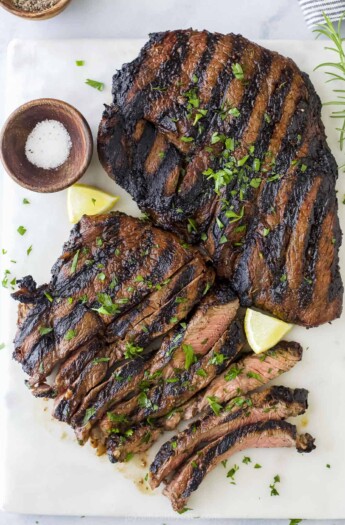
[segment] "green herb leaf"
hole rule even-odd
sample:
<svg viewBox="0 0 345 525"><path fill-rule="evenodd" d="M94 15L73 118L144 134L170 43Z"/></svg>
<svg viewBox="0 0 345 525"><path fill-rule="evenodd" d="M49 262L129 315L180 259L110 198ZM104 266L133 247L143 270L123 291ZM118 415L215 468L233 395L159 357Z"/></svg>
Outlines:
<svg viewBox="0 0 345 525"><path fill-rule="evenodd" d="M125 358L130 359L132 359L138 357L143 351L144 350L143 347L137 346L130 342L127 342L125 346L125 352L124 354Z"/></svg>
<svg viewBox="0 0 345 525"><path fill-rule="evenodd" d="M110 357L99 357L101 358L97 358L93 359L93 364L97 364L110 361Z"/></svg>
<svg viewBox="0 0 345 525"><path fill-rule="evenodd" d="M77 266L80 250L78 249L73 258L72 264L71 267L71 274L75 273Z"/></svg>
<svg viewBox="0 0 345 525"><path fill-rule="evenodd" d="M232 64L232 70L234 75L236 79L240 80L244 80L244 73L242 67L239 63L234 63L236 64Z"/></svg>
<svg viewBox="0 0 345 525"><path fill-rule="evenodd" d="M83 419L82 425L85 426L92 417L96 412L96 409L93 407L89 407L91 408L86 409L84 418Z"/></svg>
<svg viewBox="0 0 345 525"><path fill-rule="evenodd" d="M185 369L188 370L189 370L190 366L196 362L197 360L197 358L194 352L194 350L192 346L187 344L182 344L182 349L185 355Z"/></svg>
<svg viewBox="0 0 345 525"><path fill-rule="evenodd" d="M251 462L251 458L246 456L245 455L242 461L242 463L247 464Z"/></svg>
<svg viewBox="0 0 345 525"><path fill-rule="evenodd" d="M32 244L27 250L27 255L29 256L32 251L33 247Z"/></svg>
<svg viewBox="0 0 345 525"><path fill-rule="evenodd" d="M234 365L231 366L231 367L224 377L225 380L227 381L231 381L241 374L242 370L243 369L239 368L236 364Z"/></svg>
<svg viewBox="0 0 345 525"><path fill-rule="evenodd" d="M259 469L263 467L259 464L257 462L254 466L255 469Z"/></svg>
<svg viewBox="0 0 345 525"><path fill-rule="evenodd" d="M191 508L185 507L184 508L177 511L179 515L180 514L183 514L188 511L192 510Z"/></svg>
<svg viewBox="0 0 345 525"><path fill-rule="evenodd" d="M184 136L180 138L181 141L187 143L193 142L194 140L194 138L192 137L188 137Z"/></svg>
<svg viewBox="0 0 345 525"><path fill-rule="evenodd" d="M40 335L44 336L45 335L51 333L53 330L53 328L49 327L43 327L43 326L39 328Z"/></svg>
<svg viewBox="0 0 345 525"><path fill-rule="evenodd" d="M227 478L229 478L233 481L234 481L234 477L236 473L239 469L238 465L235 464L228 472L227 474Z"/></svg>
<svg viewBox="0 0 345 525"><path fill-rule="evenodd" d="M47 298L49 302L53 302L53 298L49 292L47 291L45 291L44 294L46 298Z"/></svg>
<svg viewBox="0 0 345 525"><path fill-rule="evenodd" d="M22 236L26 233L27 229L23 226L19 226L17 230L18 233Z"/></svg>
<svg viewBox="0 0 345 525"><path fill-rule="evenodd" d="M302 519L290 519L290 524L288 525L296 525L302 522Z"/></svg>
<svg viewBox="0 0 345 525"><path fill-rule="evenodd" d="M209 405L213 412L218 416L223 407L222 406L222 405L218 403L218 399L214 396L208 396L207 399Z"/></svg>
<svg viewBox="0 0 345 525"><path fill-rule="evenodd" d="M75 62L76 66L80 67L83 66L84 66L85 62L84 60L76 60Z"/></svg>
<svg viewBox="0 0 345 525"><path fill-rule="evenodd" d="M105 83L90 79L88 79L84 82L91 87L96 89L100 91L103 91L104 87L104 84Z"/></svg>
<svg viewBox="0 0 345 525"><path fill-rule="evenodd" d="M22 202L23 202L24 205L26 205L30 204L30 201L26 198L24 198Z"/></svg>
<svg viewBox="0 0 345 525"><path fill-rule="evenodd" d="M76 330L72 329L69 329L66 333L64 337L65 340L69 341L75 338L77 334Z"/></svg>

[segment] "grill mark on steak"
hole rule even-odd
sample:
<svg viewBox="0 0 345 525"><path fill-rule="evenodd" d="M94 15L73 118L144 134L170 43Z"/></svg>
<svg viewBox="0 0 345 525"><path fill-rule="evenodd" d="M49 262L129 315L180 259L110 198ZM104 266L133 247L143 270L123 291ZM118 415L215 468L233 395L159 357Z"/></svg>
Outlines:
<svg viewBox="0 0 345 525"><path fill-rule="evenodd" d="M185 293L184 287L190 282L202 273L203 267L202 268L200 257L197 257L178 270L170 279L170 282L164 285L157 285L158 289L144 298L143 301L122 316L114 320L107 328L107 341L115 340L112 336L117 339L125 337L127 330L135 327L141 322L145 327L145 319L150 315L166 304L172 297L176 297L179 293Z"/></svg>
<svg viewBox="0 0 345 525"><path fill-rule="evenodd" d="M75 381L78 378L85 367L90 361L96 358L104 345L104 342L99 338L95 338L78 348L76 352L74 353L62 363L57 374L54 382L55 390L60 393L66 391Z"/></svg>
<svg viewBox="0 0 345 525"><path fill-rule="evenodd" d="M229 402L218 415L213 414L207 415L191 424L184 430L180 432L162 445L150 466L150 485L153 490L198 449L228 433L232 432L245 425L270 420L280 420L301 415L306 411L308 405L307 401L308 393L304 388L294 390L284 387L273 386L259 393L252 394L247 397L238 397L236 402Z"/></svg>
<svg viewBox="0 0 345 525"><path fill-rule="evenodd" d="M218 464L223 460L229 458L235 453L250 448L296 447L298 452L311 452L315 447L313 438L308 434L298 435L297 430L295 426L285 421L267 421L244 426L220 438L200 451L187 462L173 478L166 487L164 493L171 501L174 510L181 510L185 505L188 499L191 495L199 486L207 474Z"/></svg>
<svg viewBox="0 0 345 525"><path fill-rule="evenodd" d="M195 395L195 393L209 385L214 377L222 372L226 367L230 363L234 360L243 347L242 329L238 321L233 321L228 329L220 338L209 352L187 370L183 369L174 370L175 376L167 378L167 381L162 381L145 393L144 399L139 395L122 404L115 407L114 413L129 416L133 423L138 423L149 417L159 418L169 413L172 408L176 408ZM223 358L219 364L212 361L213 356L221 354ZM206 375L199 375L198 372L201 368ZM108 429L109 425L105 421L103 429ZM169 379L175 380L171 383Z"/></svg>
<svg viewBox="0 0 345 525"><path fill-rule="evenodd" d="M234 364L229 366L227 370L212 381L208 388L207 388L181 407L180 412L172 415L171 422L167 418L166 425L166 429L175 428L180 421L184 419L190 419L205 410L209 410L209 405L208 398L216 398L218 402L222 404L240 395L243 395L265 384L293 368L302 358L302 348L298 343L282 341L275 346L275 347L261 355L249 355L244 357Z"/></svg>
<svg viewBox="0 0 345 525"><path fill-rule="evenodd" d="M192 38L204 43L205 33L214 47L210 50L207 65L199 57L192 62L198 73L192 71L189 60L179 58L179 78L188 83L175 86L160 94L158 107L165 110L161 113L153 112L150 117L152 125L157 131L156 140L164 145L164 151L169 153L166 159L152 163L150 176L155 182L151 193L142 159L137 159L135 169L123 167L119 176L113 168L111 159L113 155L108 144L112 131L107 121L112 118L107 110L104 114L99 133L99 156L106 170L131 193L141 207L150 213L156 223L185 235L190 241L198 242L202 232L208 231L207 248L210 252L219 275L228 279L240 296L241 304L259 306L288 321L309 326L317 325L340 314L343 290L338 269L339 228L337 218L333 221L336 240L332 250L326 250L328 259L322 257L322 278L327 286L327 295L307 289L303 279L301 259L297 257L291 258L287 249L298 229L303 233L299 245L301 257L312 254L315 262L319 260L318 252L323 243L316 243L312 240L323 236L322 221L303 230L303 215L294 211L296 195L301 202L318 176L329 189L328 196L332 216L336 216L334 184L337 176L334 160L326 144L324 131L320 118L320 101L307 75L301 72L291 60L251 43L239 35L223 35L181 30L174 33L177 40L183 33L188 41ZM239 140L238 156L246 154L249 145L255 144L255 156L262 162L260 175L263 181L258 189L251 187L242 204L238 195L238 182L235 178L222 193L237 212L244 206L244 217L240 224L246 226L246 231L238 231L238 224L225 216L219 198L214 194L212 181L202 175L206 168L217 169L217 161L206 150L214 131ZM124 111L122 78L130 83L131 66L125 65L115 78L113 110L121 115ZM262 228L270 228L276 236L276 243L272 250L269 239L264 239L271 257L266 261L264 256L256 270L252 262L260 252L260 237ZM199 108L208 111L194 127L192 118L186 118L188 112L186 91L195 89ZM240 109L237 118L221 118L218 105L225 101ZM135 116L122 121L123 133L130 137L136 125ZM138 91L138 96L147 111L152 100L145 90ZM236 63L242 66L247 84L235 77L232 68ZM301 184L301 169L290 169L295 157L308 167L302 171L305 185ZM153 45L157 58L160 51L166 52L167 48L161 36ZM273 216L272 208L282 201L287 212ZM199 232L187 231L188 218L195 221ZM160 79L163 60L158 60L153 68ZM285 284L279 283L283 268L289 278ZM330 304L330 308L319 309L321 297ZM127 152L130 159L135 155L136 147L133 143ZM178 142L182 136L194 137L194 142ZM126 150L125 143L116 144L112 143L113 149ZM214 221L219 217L225 228L219 230ZM281 179L270 183L270 176L281 174ZM145 50L136 62L145 63ZM159 115L163 116L165 126L160 126ZM164 38L171 40L171 33L167 32ZM168 51L169 60L177 57ZM180 121L168 124L170 118ZM249 172L249 180L257 175ZM273 167L268 164L272 160L276 163ZM150 151L154 157L154 146Z"/></svg>
<svg viewBox="0 0 345 525"><path fill-rule="evenodd" d="M139 425L135 428L134 433L126 437L114 433L107 439L106 447L99 445L99 439L97 435L96 437L94 445L98 447L98 454L100 454L105 450L111 463L124 462L132 454L136 454L147 451L152 445L158 439L162 433L162 429L153 427L153 426L147 428L147 425Z"/></svg>
<svg viewBox="0 0 345 525"><path fill-rule="evenodd" d="M134 389L142 379L148 362L149 356L145 355L136 359L132 359L116 370L115 374L105 384L101 384L90 392L83 401L81 406L71 420L71 424L75 431L77 437L80 442L85 442L89 434L92 425L94 425L99 418L103 416L109 407L122 399ZM85 425L85 419L90 412L92 415L88 419Z"/></svg>

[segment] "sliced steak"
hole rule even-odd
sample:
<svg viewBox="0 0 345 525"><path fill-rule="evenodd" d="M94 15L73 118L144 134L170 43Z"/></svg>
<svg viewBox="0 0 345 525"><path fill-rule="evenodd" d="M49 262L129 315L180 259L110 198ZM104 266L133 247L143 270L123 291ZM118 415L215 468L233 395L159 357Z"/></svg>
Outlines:
<svg viewBox="0 0 345 525"><path fill-rule="evenodd" d="M237 321L233 321L229 328L221 337L210 351L193 364L193 358L189 348L183 347L187 350L184 359L184 368L173 369L175 375L162 379L154 388L145 388L135 397L115 408L116 413L130 416L131 422L138 423L148 418L159 418L167 414L194 396L196 392L206 387L216 375L221 373L238 355L243 347L243 340L242 327Z"/></svg>
<svg viewBox="0 0 345 525"><path fill-rule="evenodd" d="M255 305L287 321L308 326L315 326L339 317L342 306L343 287L339 270L338 255L341 237L335 188L338 172L336 163L327 144L321 117L321 103L307 75L299 70L293 61L247 40L240 35L212 33L189 29L154 33L134 61L125 65L113 76L113 103L105 109L98 133L98 150L100 161L109 175L131 194L142 210L146 211L158 225L182 234L190 241L203 243L213 260L219 276L227 278L244 306Z"/></svg>
<svg viewBox="0 0 345 525"><path fill-rule="evenodd" d="M219 412L210 414L194 422L162 445L150 467L150 486L154 489L186 460L190 456L197 450L206 444L234 431L245 425L271 420L281 420L302 414L306 411L308 392L302 388L294 390L281 386L273 386L261 392L252 394L246 397L239 396L226 405Z"/></svg>
<svg viewBox="0 0 345 525"><path fill-rule="evenodd" d="M172 425L176 424L174 418L186 419L190 419L204 410L209 409L213 402L222 404L238 396L250 392L276 378L288 371L300 361L302 357L302 348L298 343L281 341L272 349L260 355L250 354L244 357L234 364L229 366L226 371L214 379L207 389L196 396L188 403L183 406L178 414L173 414L172 419ZM169 423L167 420L167 426L169 429Z"/></svg>
<svg viewBox="0 0 345 525"><path fill-rule="evenodd" d="M176 236L153 227L150 223L118 213L97 216L84 216L72 231L68 242L64 245L63 252L53 268L51 283L39 288L30 276L22 279L19 291L12 295L20 302L18 331L16 335L14 358L20 362L25 372L31 376L29 383L33 390L40 394L48 389L45 381L58 363L71 357L80 366L86 355L82 348L97 337L105 337L113 343L117 342L117 351L108 349L111 356L110 366L123 355L129 342L145 348L156 338L164 334L185 317L213 283L214 273L197 250L180 241ZM175 300L181 296L181 303Z"/></svg>
<svg viewBox="0 0 345 525"><path fill-rule="evenodd" d="M206 446L188 460L175 475L165 488L164 493L171 501L174 510L182 510L191 494L196 490L207 474L222 461L229 458L237 452L250 448L295 447L298 452L311 452L315 447L313 438L308 434L298 435L295 426L285 421L277 421L271 420L247 425L243 426L232 432L228 433Z"/></svg>

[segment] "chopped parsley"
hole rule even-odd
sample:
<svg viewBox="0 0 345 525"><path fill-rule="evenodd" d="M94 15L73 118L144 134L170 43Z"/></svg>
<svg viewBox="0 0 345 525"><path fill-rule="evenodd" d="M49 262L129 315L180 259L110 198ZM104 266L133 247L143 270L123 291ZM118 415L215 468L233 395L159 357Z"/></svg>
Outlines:
<svg viewBox="0 0 345 525"><path fill-rule="evenodd" d="M19 226L17 230L18 233L22 236L26 233L27 229L23 226Z"/></svg>
<svg viewBox="0 0 345 525"><path fill-rule="evenodd" d="M263 467L259 464L257 462L254 466L254 469L260 469Z"/></svg>
<svg viewBox="0 0 345 525"><path fill-rule="evenodd" d="M184 136L180 138L181 141L187 143L193 142L194 140L194 138L192 137L188 137Z"/></svg>
<svg viewBox="0 0 345 525"><path fill-rule="evenodd" d="M84 66L85 62L84 60L76 60L75 62L76 66L80 67L83 66Z"/></svg>
<svg viewBox="0 0 345 525"><path fill-rule="evenodd" d="M234 63L236 64L232 64L232 71L236 79L240 80L244 80L244 74L242 66L238 63Z"/></svg>
<svg viewBox="0 0 345 525"><path fill-rule="evenodd" d="M242 370L243 369L239 368L235 363L229 370L224 377L225 380L227 381L231 381L233 380L241 374Z"/></svg>
<svg viewBox="0 0 345 525"><path fill-rule="evenodd" d="M96 409L93 407L89 407L91 408L86 409L84 418L83 419L83 425L84 427L93 416L96 412Z"/></svg>
<svg viewBox="0 0 345 525"><path fill-rule="evenodd" d="M71 267L71 274L75 273L77 267L78 261L80 250L78 249L73 258L72 264Z"/></svg>
<svg viewBox="0 0 345 525"><path fill-rule="evenodd" d="M276 484L279 483L280 483L280 476L278 475L277 474L274 478L273 483L269 485L269 487L271 490L270 496L278 496L279 494L278 490L276 488Z"/></svg>
<svg viewBox="0 0 345 525"><path fill-rule="evenodd" d="M88 85L93 88L98 90L99 91L103 91L104 87L104 84L105 83L90 79L88 79L84 82Z"/></svg>
<svg viewBox="0 0 345 525"><path fill-rule="evenodd" d="M111 298L108 294L104 293L99 293L97 296L97 300L100 305L102 305L98 308L93 308L93 310L103 315L113 315L119 313L120 310L118 305L113 303L112 299Z"/></svg>
<svg viewBox="0 0 345 525"><path fill-rule="evenodd" d="M97 358L93 359L93 364L97 364L110 361L110 357L99 357L101 358Z"/></svg>
<svg viewBox="0 0 345 525"><path fill-rule="evenodd" d="M290 524L288 525L296 525L302 522L302 519L290 519Z"/></svg>
<svg viewBox="0 0 345 525"><path fill-rule="evenodd" d="M245 455L242 461L242 463L247 464L251 463L251 458L246 456Z"/></svg>
<svg viewBox="0 0 345 525"><path fill-rule="evenodd" d="M49 327L45 327L41 326L39 329L40 335L42 335L43 336L48 334L52 332L53 330L53 328Z"/></svg>
<svg viewBox="0 0 345 525"><path fill-rule="evenodd" d="M179 510L177 510L178 514L183 514L188 511L192 510L191 508L185 507Z"/></svg>
<svg viewBox="0 0 345 525"><path fill-rule="evenodd" d="M260 382L264 382L262 376L260 374L250 371L247 373L247 377L250 378L256 379L256 380Z"/></svg>
<svg viewBox="0 0 345 525"><path fill-rule="evenodd" d="M53 298L49 292L47 291L45 291L44 294L46 298L47 298L49 302L53 302Z"/></svg>
<svg viewBox="0 0 345 525"><path fill-rule="evenodd" d="M208 396L207 399L208 403L214 414L218 416L223 407L221 406L223 405L219 404L217 398L214 396Z"/></svg>
<svg viewBox="0 0 345 525"><path fill-rule="evenodd" d="M69 329L66 333L64 337L65 340L69 341L75 338L77 334L77 332L73 329Z"/></svg>
<svg viewBox="0 0 345 525"><path fill-rule="evenodd" d="M197 358L194 352L194 350L192 346L188 344L182 344L182 349L185 355L185 369L188 371L192 364L194 364L197 360Z"/></svg>
<svg viewBox="0 0 345 525"><path fill-rule="evenodd" d="M198 376L206 378L204 377L207 377L207 373L204 369L200 368L199 368L196 373Z"/></svg>
<svg viewBox="0 0 345 525"><path fill-rule="evenodd" d="M114 422L120 423L124 423L128 422L128 420L126 416L122 414L115 414L111 412L107 412L107 417L109 421Z"/></svg>
<svg viewBox="0 0 345 525"><path fill-rule="evenodd" d="M132 359L138 357L143 351L144 350L143 347L137 346L130 342L127 342L125 346L125 352L124 354L125 358L130 359Z"/></svg>
<svg viewBox="0 0 345 525"><path fill-rule="evenodd" d="M33 247L31 244L30 246L27 250L27 252L26 252L28 256L29 256L32 251Z"/></svg>
<svg viewBox="0 0 345 525"><path fill-rule="evenodd" d="M215 352L210 360L210 364L215 365L222 365L224 361L225 357L224 354L219 353Z"/></svg>
<svg viewBox="0 0 345 525"><path fill-rule="evenodd" d="M228 472L226 477L231 479L231 484L236 484L234 478L234 477L236 473L239 469L238 465L235 464Z"/></svg>
<svg viewBox="0 0 345 525"><path fill-rule="evenodd" d="M30 201L26 198L24 198L22 202L23 202L24 205L26 205L30 204Z"/></svg>

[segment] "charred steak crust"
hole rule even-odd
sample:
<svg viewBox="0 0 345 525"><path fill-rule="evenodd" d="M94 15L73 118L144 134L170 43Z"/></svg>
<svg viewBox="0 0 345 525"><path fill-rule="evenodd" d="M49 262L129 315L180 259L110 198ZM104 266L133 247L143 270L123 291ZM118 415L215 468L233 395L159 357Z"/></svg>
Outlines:
<svg viewBox="0 0 345 525"><path fill-rule="evenodd" d="M297 389L293 390L282 386L273 386L258 393L246 396L239 396L236 402L229 402L219 414L209 414L191 424L184 430L180 432L162 445L150 466L150 484L152 488L156 488L162 480L166 478L197 449L227 433L232 432L241 426L268 420L280 420L303 414L307 408L308 391L304 389Z"/></svg>
<svg viewBox="0 0 345 525"><path fill-rule="evenodd" d="M276 447L296 447L298 452L311 452L315 447L313 438L307 433L299 437L295 426L285 421L276 421L272 420L243 426L233 432L225 435L205 447L184 464L168 484L165 489L164 493L169 497L175 510L181 510L190 496L199 486L207 474L219 463L224 459L229 458L233 453L253 447L265 448Z"/></svg>
<svg viewBox="0 0 345 525"><path fill-rule="evenodd" d="M212 33L190 29L155 33L133 62L125 65L113 76L113 104L105 108L98 135L99 158L107 173L131 194L141 209L147 212L156 224L183 235L190 241L202 243L212 258L219 276L228 280L244 306L254 305L290 322L307 326L315 326L339 317L342 307L343 286L339 272L338 255L341 238L335 189L338 168L326 142L319 98L307 75L299 70L293 61L247 40L240 35ZM226 176L224 169L232 170L230 180L215 193L213 175ZM225 137L234 142L230 152L225 147ZM244 172L234 166L234 162L244 166Z"/></svg>

